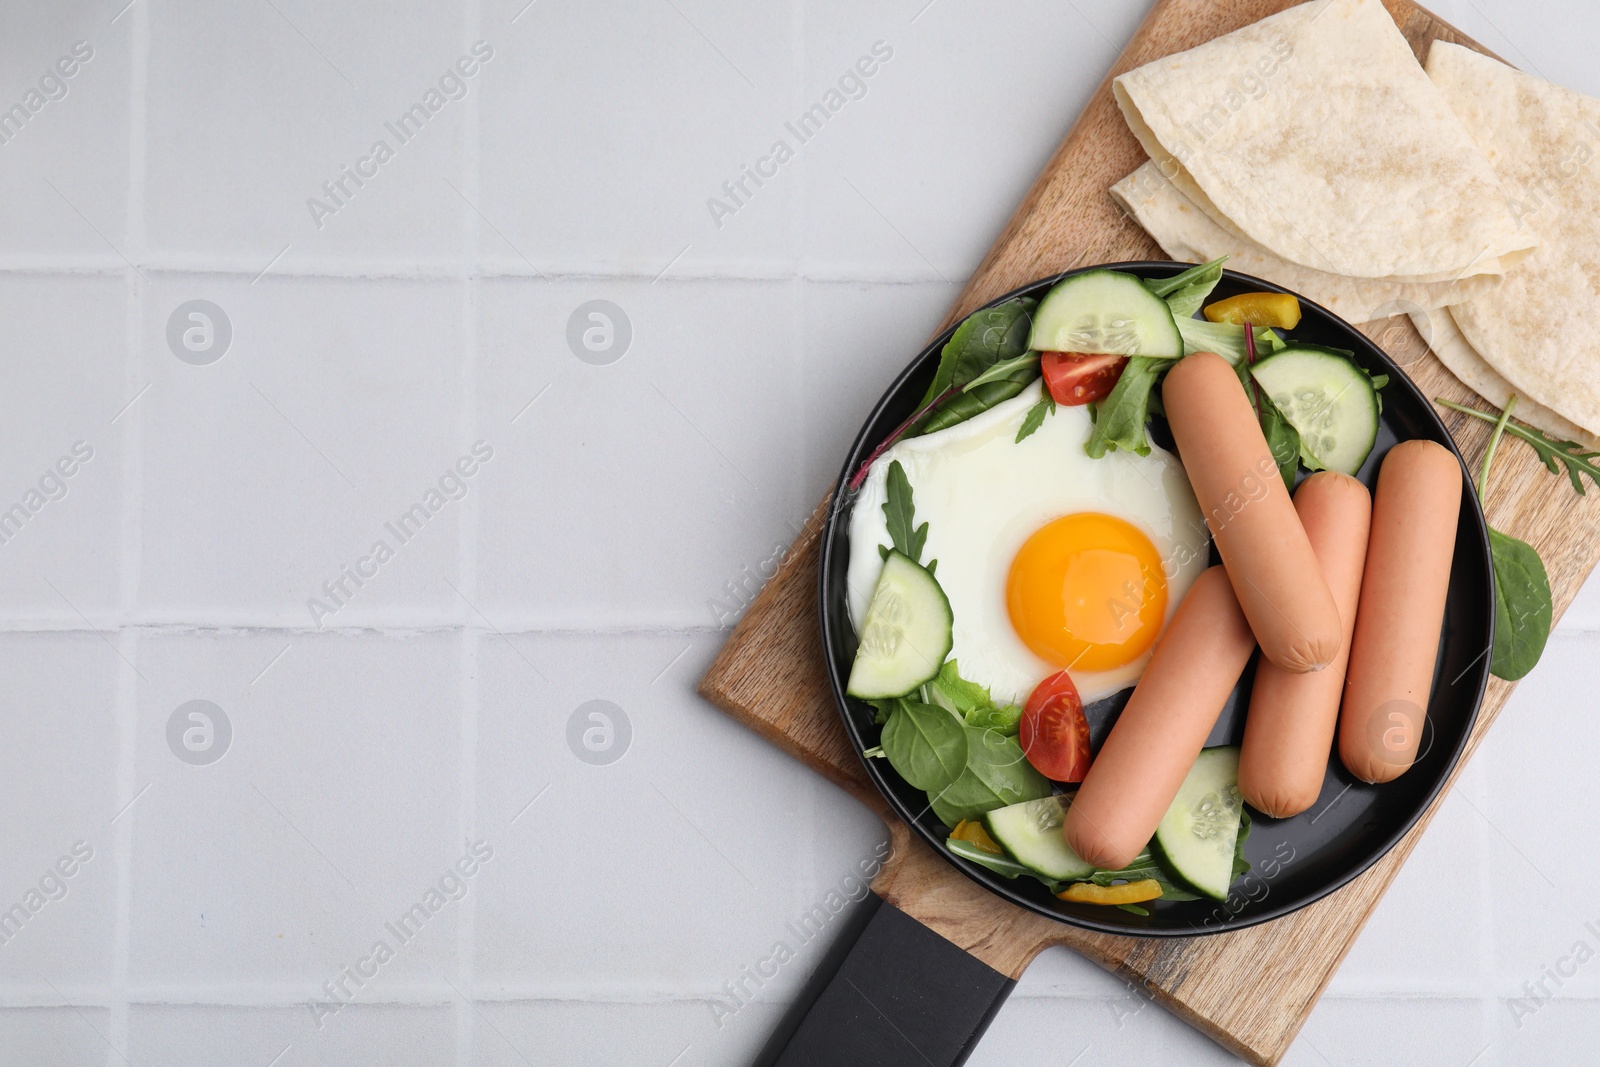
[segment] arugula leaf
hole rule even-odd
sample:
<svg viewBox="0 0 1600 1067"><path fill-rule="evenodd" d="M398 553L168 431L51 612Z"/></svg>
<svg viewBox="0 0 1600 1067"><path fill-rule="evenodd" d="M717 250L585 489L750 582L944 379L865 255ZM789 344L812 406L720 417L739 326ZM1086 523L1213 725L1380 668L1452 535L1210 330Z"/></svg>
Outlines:
<svg viewBox="0 0 1600 1067"><path fill-rule="evenodd" d="M1037 370L1040 362L1040 354L1035 352L1026 352L1019 356L994 364L963 387L963 393L969 393L979 386L994 381L1009 380L1020 370ZM1027 380L1033 380L1031 373Z"/></svg>
<svg viewBox="0 0 1600 1067"><path fill-rule="evenodd" d="M1538 554L1529 544L1491 528L1489 532L1496 594L1494 639L1490 665L1491 672L1502 679L1514 681L1527 675L1541 658L1551 627L1553 608L1546 571Z"/></svg>
<svg viewBox="0 0 1600 1067"><path fill-rule="evenodd" d="M1595 485L1600 486L1600 466L1594 461L1600 457L1600 452L1587 451L1576 442L1555 439L1537 430L1515 422L1508 422L1504 431L1521 439L1532 447L1546 467L1553 473L1561 473L1564 468L1575 491L1586 496L1586 487L1583 481L1585 474ZM1435 402L1448 408L1490 423L1498 422L1499 416L1454 403L1442 397L1436 397Z"/></svg>
<svg viewBox="0 0 1600 1067"><path fill-rule="evenodd" d="M919 564L928 529L927 522L915 527L913 492L902 465L897 459L890 466L886 481L887 498L882 506L886 519L886 523L894 548ZM880 546L880 555L887 559L887 550Z"/></svg>
<svg viewBox="0 0 1600 1067"><path fill-rule="evenodd" d="M1193 267L1171 278L1160 280L1145 279L1144 284L1153 294L1166 300L1175 319L1189 318L1201 307L1222 276L1222 264L1229 257L1225 256L1204 264Z"/></svg>
<svg viewBox="0 0 1600 1067"><path fill-rule="evenodd" d="M1015 438L1015 442L1019 443L1041 427L1046 415L1055 413L1056 403L1052 395L1046 387L1040 400L1027 412Z"/></svg>
<svg viewBox="0 0 1600 1067"><path fill-rule="evenodd" d="M1093 458L1101 458L1110 451L1119 449L1147 456L1150 450L1146 434L1151 392L1161 374L1175 361L1170 359L1134 355L1128 361L1111 393L1097 406L1093 430L1085 446L1086 453Z"/></svg>
<svg viewBox="0 0 1600 1067"><path fill-rule="evenodd" d="M890 716L881 733L880 744L891 765L901 777L915 788L930 791L944 791L963 773L969 762L967 728L946 709L904 699Z"/></svg>
<svg viewBox="0 0 1600 1067"><path fill-rule="evenodd" d="M1115 870L1096 870L1086 879L1097 885L1108 886L1124 881L1155 880L1161 885L1162 899L1181 901L1203 899L1186 887L1157 860L1147 845L1126 867Z"/></svg>
<svg viewBox="0 0 1600 1067"><path fill-rule="evenodd" d="M965 840L951 838L946 840L945 845L953 854L984 867L1009 879L1026 876L1039 880L1054 892L1058 890L1063 883L1048 879L1014 860L1006 856L990 853Z"/></svg>
<svg viewBox="0 0 1600 1067"><path fill-rule="evenodd" d="M934 378L919 405L924 406L952 387L964 387L997 363L1017 357L1025 352L1037 301L1032 298L1017 298L991 308L982 309L970 315L961 323L945 346Z"/></svg>

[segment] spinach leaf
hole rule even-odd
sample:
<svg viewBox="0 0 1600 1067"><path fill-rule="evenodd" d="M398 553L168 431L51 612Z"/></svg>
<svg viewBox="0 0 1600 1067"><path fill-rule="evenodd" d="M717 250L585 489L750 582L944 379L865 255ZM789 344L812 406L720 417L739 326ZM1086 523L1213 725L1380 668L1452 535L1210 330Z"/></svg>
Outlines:
<svg viewBox="0 0 1600 1067"><path fill-rule="evenodd" d="M915 527L913 490L900 462L896 460L891 463L886 480L886 501L882 506L886 519L886 523L894 548L919 564L928 529L927 522ZM886 557L887 553L880 545L880 554Z"/></svg>
<svg viewBox="0 0 1600 1067"><path fill-rule="evenodd" d="M1027 412L1015 438L1015 442L1019 443L1040 428L1046 416L1055 412L1056 404L1052 395L1046 387L1040 400Z"/></svg>
<svg viewBox="0 0 1600 1067"><path fill-rule="evenodd" d="M1489 532L1495 583L1495 627L1490 669L1494 675L1514 682L1528 674L1541 658L1551 626L1553 607L1546 571L1538 554L1529 544L1491 528Z"/></svg>
<svg viewBox="0 0 1600 1067"><path fill-rule="evenodd" d="M1014 371L1007 378L978 385L970 392L956 393L951 399L935 408L915 430L916 435L929 434L960 423L1018 395L1029 384L1038 377L1037 369L1025 367Z"/></svg>
<svg viewBox="0 0 1600 1067"><path fill-rule="evenodd" d="M1552 598L1545 569L1536 551L1528 544L1492 528L1489 532L1495 585L1495 627L1490 666L1491 673L1507 680L1517 680L1529 673L1541 657L1547 641L1553 614ZM1510 417L1518 398L1513 394L1496 420L1494 430L1486 447L1477 485L1480 500L1486 499L1490 470L1501 440L1510 425Z"/></svg>
<svg viewBox="0 0 1600 1067"><path fill-rule="evenodd" d="M901 777L915 788L930 791L944 790L963 773L969 762L967 728L949 711L933 705L904 700L891 714L881 733L880 744L891 765Z"/></svg>
<svg viewBox="0 0 1600 1067"><path fill-rule="evenodd" d="M962 819L972 819L997 808L1051 795L1051 783L1028 763L1016 739L993 730L965 727L968 744L966 767L946 788L930 791L930 802L935 813L946 825L953 827Z"/></svg>
<svg viewBox="0 0 1600 1067"><path fill-rule="evenodd" d="M1031 298L1017 298L999 305L975 312L962 322L945 346L935 376L919 405L924 406L952 387L964 387L997 363L1022 355L1027 349L1027 342L1037 301Z"/></svg>
<svg viewBox="0 0 1600 1067"><path fill-rule="evenodd" d="M1222 265L1228 257L1224 257L1193 267L1171 278L1160 280L1145 279L1144 284L1153 294L1166 300L1175 319L1188 318L1198 311L1222 277Z"/></svg>
<svg viewBox="0 0 1600 1067"><path fill-rule="evenodd" d="M1116 449L1148 456L1150 449L1146 435L1151 391L1162 373L1170 367L1175 360L1134 355L1128 361L1111 393L1097 405L1094 427L1084 449L1090 457L1099 458Z"/></svg>

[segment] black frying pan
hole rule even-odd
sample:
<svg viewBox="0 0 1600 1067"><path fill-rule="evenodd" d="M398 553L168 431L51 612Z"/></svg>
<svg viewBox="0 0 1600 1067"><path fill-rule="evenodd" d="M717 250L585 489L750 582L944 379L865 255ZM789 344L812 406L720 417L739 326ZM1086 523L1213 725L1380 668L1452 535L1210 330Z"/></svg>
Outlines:
<svg viewBox="0 0 1600 1067"><path fill-rule="evenodd" d="M1486 523L1470 483L1463 495L1444 627L1419 758L1409 771L1394 782L1372 787L1350 776L1333 755L1318 803L1299 816L1276 821L1251 811L1255 826L1244 851L1254 868L1236 883L1228 901L1153 901L1146 917L1111 908L1061 902L1031 879L1011 881L951 855L943 846L947 830L928 809L925 796L902 781L883 760L864 760L867 773L896 812L938 853L965 875L1012 903L1057 921L1095 931L1138 937L1185 937L1238 929L1285 915L1330 893L1366 870L1410 829L1439 792L1467 743L1487 681L1493 622L1493 575ZM957 1064L963 1062L1009 991L1011 981L904 914L871 897L758 1062L778 1064ZM845 608L849 518L853 502L846 483L872 449L913 411L931 379L954 326L934 339L892 384L853 443L840 475L823 531L819 587L822 641L830 683L846 730L858 753L878 743L873 709L843 693L857 642ZM1394 363L1362 333L1325 309L1300 296L1303 318L1291 335L1295 340L1349 350L1367 371L1388 374L1377 443L1358 476L1371 488L1384 453L1398 441L1425 437L1459 453L1429 401ZM1254 663L1223 710L1207 745L1236 744L1241 740ZM1096 748L1127 700L1127 691L1085 708ZM1288 289L1226 270L1211 300L1246 292ZM1148 278L1171 277L1189 265L1164 262L1128 262L1108 266ZM1043 294L1059 280L1093 266L1027 285L992 302ZM1163 419L1152 424L1153 439L1175 451Z"/></svg>

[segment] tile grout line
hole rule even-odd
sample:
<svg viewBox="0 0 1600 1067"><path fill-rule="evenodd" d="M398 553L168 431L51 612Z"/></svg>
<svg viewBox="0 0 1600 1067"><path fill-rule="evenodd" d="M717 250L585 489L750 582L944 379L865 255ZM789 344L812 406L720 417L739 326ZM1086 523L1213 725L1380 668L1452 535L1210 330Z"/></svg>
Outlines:
<svg viewBox="0 0 1600 1067"><path fill-rule="evenodd" d="M108 1024L107 1067L126 1067L132 1009L129 992L134 817L118 820L113 839L115 890L111 1001ZM132 11L128 29L130 58L129 85L128 184L125 206L125 243L136 258L143 258L145 243L147 98L149 47L148 3ZM137 599L142 553L141 513L143 498L142 411L128 411L120 432L124 450L119 595L123 616L130 614ZM139 653L139 634L120 627L115 639L124 662L119 664L116 703L118 758L114 789L120 806L136 789L140 692L134 663ZM130 391L136 389L143 363L142 341L147 294L143 277L136 268L125 268L128 286L125 365Z"/></svg>
<svg viewBox="0 0 1600 1067"><path fill-rule="evenodd" d="M462 840L474 840L476 817L476 754L478 730L478 640L474 632L463 630L458 643L461 675L460 786L458 825ZM474 1005L462 997L473 997L474 964L476 941L476 896L470 893L462 899L457 934L456 977L463 995L453 1000L457 1067L472 1067L475 1031ZM464 113L462 185L467 202L461 205L463 242L470 255L469 262L476 262L482 235L481 219L471 205L480 202L481 93L472 93ZM464 442L476 441L478 348L476 327L478 286L468 270L461 279L462 352L461 393L458 419ZM479 494L473 492L463 502L457 517L458 578L464 590L476 601L478 505ZM463 15L463 45L469 50L483 29L480 0L465 0Z"/></svg>
<svg viewBox="0 0 1600 1067"><path fill-rule="evenodd" d="M581 265L535 272L516 257L487 256L480 260L429 260L414 256L403 260L362 261L342 260L323 267L278 264L271 271L273 278L356 281L451 281L466 277L482 280L518 280L564 282L648 282L660 277L660 269ZM935 274L909 273L898 267L877 272L870 270L801 268L797 263L778 267L758 265L743 269L710 269L678 266L660 281L670 284L782 282L796 279L821 284L905 286L934 285L949 288L950 281ZM127 262L88 255L71 259L0 253L0 276L117 276L130 268ZM239 259L190 259L180 255L135 258L136 267L148 274L199 275L253 279L261 275L260 264Z"/></svg>

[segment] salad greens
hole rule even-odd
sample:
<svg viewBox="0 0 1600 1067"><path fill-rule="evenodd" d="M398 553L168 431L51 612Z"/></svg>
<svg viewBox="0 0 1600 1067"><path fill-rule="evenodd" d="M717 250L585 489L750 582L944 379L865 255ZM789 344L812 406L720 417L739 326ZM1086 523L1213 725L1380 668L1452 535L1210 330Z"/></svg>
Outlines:
<svg viewBox="0 0 1600 1067"><path fill-rule="evenodd" d="M1235 370L1247 395L1250 399L1267 444L1287 490L1292 493L1300 464L1310 458L1306 465L1314 471L1321 467L1303 447L1299 432L1255 380L1252 370L1257 358L1257 346L1255 334L1240 327L1245 346L1245 358L1235 364ZM1272 330L1263 331L1281 346L1282 342Z"/></svg>
<svg viewBox="0 0 1600 1067"><path fill-rule="evenodd" d="M1031 381L1038 369L1041 356L1036 352L1026 352L1019 356L996 363L962 388L963 393L969 393L978 387L995 381L1010 380L1021 371L1029 372L1027 381Z"/></svg>
<svg viewBox="0 0 1600 1067"><path fill-rule="evenodd" d="M1052 784L1028 762L1016 738L989 729L966 726L968 749L966 765L960 774L944 788L929 791L929 800L935 815L948 826L953 827L962 820L976 818L995 808L1052 795Z"/></svg>
<svg viewBox="0 0 1600 1067"><path fill-rule="evenodd" d="M1037 355L1027 351L1027 341L1038 300L1031 298L1015 298L994 307L978 310L960 324L942 351L940 364L918 408L930 409L915 425L915 434L927 434L953 426L1017 395L1037 377Z"/></svg>
<svg viewBox="0 0 1600 1067"><path fill-rule="evenodd" d="M939 675L925 687L929 701L959 716L968 726L991 728L1010 735L1016 735L1023 708L1016 705L998 706L985 686L964 680L960 675L957 660L951 659L944 664Z"/></svg>
<svg viewBox="0 0 1600 1067"><path fill-rule="evenodd" d="M1023 709L1015 706L997 706L987 688L961 678L956 660L947 660L938 674L913 694L866 701L877 710L876 722L882 726L879 745L863 754L871 758L885 758L907 783L928 793L934 812L949 825L1001 806L1050 795L1051 783L1028 763L1015 737ZM928 522L917 523L913 489L900 461L893 461L886 477L887 494L883 508L893 548L918 563L927 539ZM880 553L887 557L890 548L880 545ZM926 567L931 576L934 561Z"/></svg>
<svg viewBox="0 0 1600 1067"><path fill-rule="evenodd" d="M1189 901L1207 899L1194 892L1167 868L1146 848L1125 867L1117 870L1096 870L1087 880L1101 886L1151 879L1157 882L1162 889L1162 901ZM956 855L1010 879L1022 876L1033 878L1047 887L1051 893L1057 893L1070 883L1053 880L1044 876L1004 854L992 853L966 840L951 838L945 842L947 849ZM1235 844L1233 876L1237 878L1250 870L1252 865L1244 856L1245 844L1251 832L1251 819L1247 810L1242 813L1241 824Z"/></svg>
<svg viewBox="0 0 1600 1067"><path fill-rule="evenodd" d="M1244 327L1230 323L1213 323L1205 319L1183 318L1177 320L1180 333L1184 339L1185 354L1201 351L1215 352L1236 366L1246 362L1247 351ZM1269 355L1286 345L1274 330L1268 327L1255 327L1253 332L1256 344L1263 355Z"/></svg>
<svg viewBox="0 0 1600 1067"><path fill-rule="evenodd" d="M1144 285L1156 296L1166 300L1175 319L1187 318L1199 311L1205 300L1221 279L1224 261L1229 257L1224 256L1204 264L1198 265L1167 279L1143 279Z"/></svg>
<svg viewBox="0 0 1600 1067"><path fill-rule="evenodd" d="M1042 424L1047 415L1054 414L1057 404L1049 390L1045 389L1041 398L1026 414L1015 438L1015 442L1019 443L1037 430Z"/></svg>
<svg viewBox="0 0 1600 1067"><path fill-rule="evenodd" d="M1152 357L1134 356L1129 359L1112 391L1094 410L1095 424L1086 446L1087 455L1097 459L1117 449L1148 456L1150 450L1146 430L1152 390L1158 379L1175 361Z"/></svg>
<svg viewBox="0 0 1600 1067"><path fill-rule="evenodd" d="M1496 592L1495 631L1490 667L1491 673L1506 680L1518 680L1530 672L1542 656L1552 622L1553 608L1547 575L1541 559L1531 545L1491 528L1489 532Z"/></svg>
<svg viewBox="0 0 1600 1067"><path fill-rule="evenodd" d="M926 405L951 388L964 388L996 364L1018 357L1027 351L1027 340L1038 301L1032 298L1016 298L999 305L974 312L960 324L942 351L940 364L921 402Z"/></svg>
<svg viewBox="0 0 1600 1067"><path fill-rule="evenodd" d="M914 788L925 790L943 789L960 776L968 761L968 738L964 724L942 707L907 700L902 698L889 716L881 732L880 745L891 765Z"/></svg>
<svg viewBox="0 0 1600 1067"><path fill-rule="evenodd" d="M882 505L893 548L919 564L928 529L927 522L915 527L913 491L901 463L897 460L891 463L886 480L886 502ZM891 547L879 545L880 556L886 559ZM926 565L930 573L934 572L937 560Z"/></svg>
<svg viewBox="0 0 1600 1067"><path fill-rule="evenodd" d="M1529 544L1490 527L1489 534L1495 589L1495 625L1490 664L1491 673L1511 682L1528 674L1542 657L1552 623L1553 605L1547 574L1537 551ZM1486 498L1489 473L1503 435L1512 427L1510 419L1518 398L1514 393L1495 421L1495 429L1487 445L1477 485L1480 502ZM1482 417L1483 413L1437 398L1436 403ZM1574 451L1580 447L1570 442L1555 443L1538 434L1553 450L1563 446ZM1572 481L1581 495L1585 490L1575 471L1571 471ZM1588 457L1576 456L1565 449L1561 454L1587 461ZM1555 470L1550 458L1545 460Z"/></svg>

